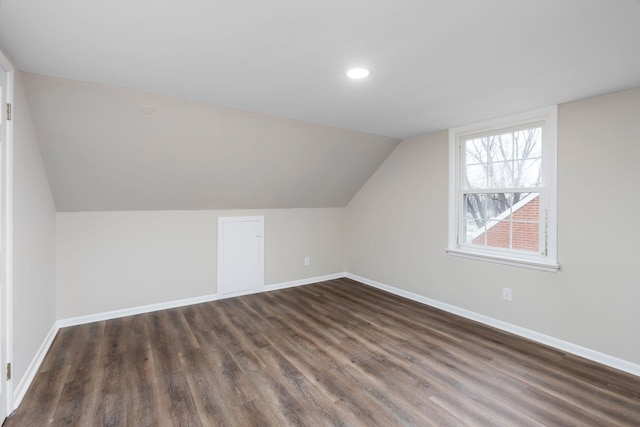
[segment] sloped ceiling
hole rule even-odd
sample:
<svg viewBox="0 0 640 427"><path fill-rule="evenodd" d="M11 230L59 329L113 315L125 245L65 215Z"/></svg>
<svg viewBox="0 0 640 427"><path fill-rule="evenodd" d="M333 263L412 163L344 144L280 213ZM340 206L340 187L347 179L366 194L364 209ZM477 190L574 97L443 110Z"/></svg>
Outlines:
<svg viewBox="0 0 640 427"><path fill-rule="evenodd" d="M25 85L44 160L58 211L275 208L344 207L398 143L398 139L216 106L210 104L111 86L23 73L21 77Z"/></svg>
<svg viewBox="0 0 640 427"><path fill-rule="evenodd" d="M344 206L394 147L400 138L599 94L640 86L640 0L444 0L327 0L311 2L296 0L182 0L109 0L0 0L0 46L27 75L23 75L57 207L60 211L89 210L245 208ZM356 65L369 67L373 75L364 81L349 81L344 69ZM152 115L141 114L143 104L155 109Z"/></svg>

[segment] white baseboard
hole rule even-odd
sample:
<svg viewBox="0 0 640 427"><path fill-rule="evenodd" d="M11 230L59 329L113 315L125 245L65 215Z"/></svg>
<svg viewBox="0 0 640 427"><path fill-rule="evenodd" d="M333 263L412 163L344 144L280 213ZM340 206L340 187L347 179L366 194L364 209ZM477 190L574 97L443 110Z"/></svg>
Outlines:
<svg viewBox="0 0 640 427"><path fill-rule="evenodd" d="M379 289L413 300L478 322L537 342L580 357L635 375L640 377L640 365L603 353L584 347L550 336L477 313L429 298L385 284L349 273L347 273L346 277Z"/></svg>
<svg viewBox="0 0 640 427"><path fill-rule="evenodd" d="M160 303L141 306L105 312L70 318L58 320L57 324L58 328L73 326L134 315L148 313L161 310L180 307L233 297L256 293L256 291L248 291L230 295L211 294L203 296L184 299ZM347 273L336 273L328 275L319 276L287 282L264 286L258 293L299 286L335 279L345 277Z"/></svg>
<svg viewBox="0 0 640 427"><path fill-rule="evenodd" d="M347 273L341 272L342 273L329 274L331 275L318 276L310 278L292 281L277 284L269 285L265 286L265 291L270 291L289 288L293 287L302 286L325 281L333 280L346 277Z"/></svg>
<svg viewBox="0 0 640 427"><path fill-rule="evenodd" d="M59 328L67 327L124 317L134 315L148 313L161 310L179 307L217 300L219 296L216 294L202 296L165 302L105 312L70 318L58 320L57 324Z"/></svg>
<svg viewBox="0 0 640 427"><path fill-rule="evenodd" d="M292 281L269 285L265 285L261 288L224 294L218 294L217 299L223 299L266 292L300 286L316 283L329 280L332 280L345 277L346 273L342 272L333 274L308 278Z"/></svg>
<svg viewBox="0 0 640 427"><path fill-rule="evenodd" d="M57 323L54 323L28 367L24 375L17 386L15 387L13 395L13 409L17 408L20 404L37 373L59 329Z"/></svg>

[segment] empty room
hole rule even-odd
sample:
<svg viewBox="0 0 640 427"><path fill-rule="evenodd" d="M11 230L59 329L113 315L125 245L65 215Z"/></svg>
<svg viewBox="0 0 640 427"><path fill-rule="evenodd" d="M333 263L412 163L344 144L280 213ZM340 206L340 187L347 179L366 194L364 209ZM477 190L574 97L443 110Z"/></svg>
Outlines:
<svg viewBox="0 0 640 427"><path fill-rule="evenodd" d="M166 1L0 0L0 425L10 426L640 426L640 282L636 270L640 257L640 166L640 0L484 0Z"/></svg>

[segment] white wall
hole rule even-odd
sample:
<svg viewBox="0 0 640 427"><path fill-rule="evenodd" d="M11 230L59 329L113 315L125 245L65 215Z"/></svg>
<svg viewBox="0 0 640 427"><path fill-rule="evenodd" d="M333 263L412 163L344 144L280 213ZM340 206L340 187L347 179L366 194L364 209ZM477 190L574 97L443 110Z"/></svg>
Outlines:
<svg viewBox="0 0 640 427"><path fill-rule="evenodd" d="M14 282L14 356L13 361L14 383L19 384L42 343L56 320L55 246L56 220L55 208L39 149L38 140L34 128L20 73L16 71L15 86L14 113Z"/></svg>
<svg viewBox="0 0 640 427"><path fill-rule="evenodd" d="M62 319L146 305L215 294L217 277L217 222L219 216L265 215L265 285L276 284L340 272L344 272L343 231L343 208L291 209L224 211L154 211L57 213L57 256L58 318ZM302 264L305 256L311 257L311 265L306 267Z"/></svg>
<svg viewBox="0 0 640 427"><path fill-rule="evenodd" d="M552 273L447 256L448 142L446 132L437 132L405 140L392 153L346 208L346 266L348 272L623 359L636 364L640 363L640 341L638 337L640 289L637 273L640 226L636 217L640 209L637 186L640 181L640 119L640 88L560 105L559 111L558 160L559 250L560 272ZM513 288L513 302L504 302L501 297L501 288L506 286Z"/></svg>

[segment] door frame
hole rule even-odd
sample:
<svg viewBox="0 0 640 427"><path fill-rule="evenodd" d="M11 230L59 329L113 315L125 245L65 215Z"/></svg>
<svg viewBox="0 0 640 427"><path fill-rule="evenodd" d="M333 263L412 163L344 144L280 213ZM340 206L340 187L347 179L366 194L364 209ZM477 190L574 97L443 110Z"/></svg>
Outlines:
<svg viewBox="0 0 640 427"><path fill-rule="evenodd" d="M12 105L11 120L7 120L6 106L2 105L0 110L4 117L5 142L1 158L3 162L0 166L0 179L1 207L0 218L2 254L0 261L0 278L4 286L0 286L0 301L3 305L0 309L2 317L0 321L0 341L1 350L0 359L0 379L6 386L3 405L6 404L7 416L13 411L13 378L7 380L7 365L13 361L13 155L14 89L15 69L10 60L0 50L0 66L7 74L6 101Z"/></svg>
<svg viewBox="0 0 640 427"><path fill-rule="evenodd" d="M218 217L218 227L217 270L217 284L216 294L220 297L229 297L250 294L263 291L264 289L264 216L240 216L236 217ZM258 221L260 225L260 284L259 288L246 291L242 291L224 294L222 280L223 271L222 266L223 253L224 249L223 230L224 223L229 222L247 222L250 221Z"/></svg>

